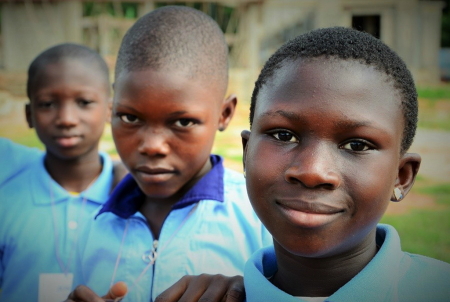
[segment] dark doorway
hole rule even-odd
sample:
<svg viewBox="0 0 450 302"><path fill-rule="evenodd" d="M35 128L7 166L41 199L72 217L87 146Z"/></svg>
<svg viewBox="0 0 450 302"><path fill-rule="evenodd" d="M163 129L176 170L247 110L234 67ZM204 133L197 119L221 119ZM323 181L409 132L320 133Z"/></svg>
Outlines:
<svg viewBox="0 0 450 302"><path fill-rule="evenodd" d="M380 15L366 15L362 16L353 16L352 19L352 27L360 31L363 31L368 33L379 39L380 37Z"/></svg>

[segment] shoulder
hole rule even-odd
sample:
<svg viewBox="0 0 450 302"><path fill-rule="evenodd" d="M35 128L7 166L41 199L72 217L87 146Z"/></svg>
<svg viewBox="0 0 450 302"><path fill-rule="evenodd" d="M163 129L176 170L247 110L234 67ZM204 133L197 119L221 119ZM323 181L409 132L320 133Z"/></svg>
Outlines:
<svg viewBox="0 0 450 302"><path fill-rule="evenodd" d="M224 173L223 177L224 185L224 189L225 195L229 194L233 194L233 193L247 196L246 184L245 179L242 174L236 171L232 170L228 168L224 168Z"/></svg>
<svg viewBox="0 0 450 302"><path fill-rule="evenodd" d="M225 167L223 180L224 186L224 200L226 204L231 204L246 211L253 213L253 209L250 203L247 192L245 179L242 174L241 174L236 171L226 168Z"/></svg>
<svg viewBox="0 0 450 302"><path fill-rule="evenodd" d="M435 276L445 277L449 280L446 282L450 282L450 264L437 259L431 258L426 256L420 255L404 252L404 256L402 260L402 264L406 267L412 272L420 273L420 274L423 279L426 275L430 276L434 275Z"/></svg>
<svg viewBox="0 0 450 302"><path fill-rule="evenodd" d="M10 140L6 138L1 138L0 136L0 152L2 155L2 160L9 159L7 158L18 156L34 156L38 155L42 153L39 149L19 144Z"/></svg>
<svg viewBox="0 0 450 302"><path fill-rule="evenodd" d="M44 153L36 148L33 148L21 145L4 138L0 138L0 166L2 167L0 170L0 185L8 180L21 174L21 172L25 170L32 164L41 159Z"/></svg>
<svg viewBox="0 0 450 302"><path fill-rule="evenodd" d="M401 297L405 297L404 301L447 301L450 296L450 264L439 260L420 255L404 252L404 256L402 257L399 269L399 276L398 291Z"/></svg>

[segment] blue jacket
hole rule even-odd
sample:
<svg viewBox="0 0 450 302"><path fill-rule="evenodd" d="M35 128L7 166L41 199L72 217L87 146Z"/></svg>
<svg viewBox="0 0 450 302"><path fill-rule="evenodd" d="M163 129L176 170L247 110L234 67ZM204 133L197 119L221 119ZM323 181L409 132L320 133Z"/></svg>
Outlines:
<svg viewBox="0 0 450 302"><path fill-rule="evenodd" d="M138 210L145 196L131 176L126 177L118 186L95 220L92 224L82 259L81 278L77 281L88 286L100 295L106 294L111 284L120 281L125 281L129 288L128 294L123 301L151 301L185 275L195 275L203 273L230 275L242 275L245 263L254 252L264 246L272 245L272 238L257 217L248 200L244 179L241 174L224 168L220 157L212 155L211 160L213 168L189 190L182 199L177 202L164 222L157 244L156 253L152 253L154 249L154 238L143 215ZM156 254L155 263L151 261Z"/></svg>

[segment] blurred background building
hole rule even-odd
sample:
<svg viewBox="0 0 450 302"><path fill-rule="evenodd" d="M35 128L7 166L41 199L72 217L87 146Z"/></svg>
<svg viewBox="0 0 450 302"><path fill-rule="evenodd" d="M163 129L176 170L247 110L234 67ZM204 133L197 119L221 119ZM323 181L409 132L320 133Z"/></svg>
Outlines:
<svg viewBox="0 0 450 302"><path fill-rule="evenodd" d="M123 35L138 17L158 7L171 4L186 5L199 9L213 17L224 30L230 47L231 63L234 78L243 83L252 85L262 65L275 50L289 39L316 28L335 26L353 27L370 33L383 41L392 48L404 59L414 76L416 82L430 84L439 82L442 76L439 67L439 55L441 47L441 20L446 1L414 0L233 0L199 1L102 0L93 1L71 0L0 0L1 17L0 34L0 89L24 91L22 80L29 64L38 53L55 44L66 42L82 43L97 50L113 64Z"/></svg>

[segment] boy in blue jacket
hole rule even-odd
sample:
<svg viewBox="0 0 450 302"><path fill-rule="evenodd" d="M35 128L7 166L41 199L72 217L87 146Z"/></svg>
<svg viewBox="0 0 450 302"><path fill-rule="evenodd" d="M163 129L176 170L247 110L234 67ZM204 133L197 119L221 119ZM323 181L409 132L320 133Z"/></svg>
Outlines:
<svg viewBox="0 0 450 302"><path fill-rule="evenodd" d="M128 286L128 292L123 301L151 301L185 275L211 274L181 280L174 289L164 293L164 301L177 301L181 299L212 299L221 301L223 296L242 295L241 279L230 276L242 275L244 264L251 254L260 248L271 244L271 238L253 211L248 199L243 176L224 167L220 156L210 154L216 132L225 130L233 115L237 99L233 96L225 98L228 79L228 49L223 33L213 19L198 10L180 6L168 6L156 10L140 18L125 35L118 55L115 73L112 131L118 153L130 173L118 186L107 203L101 209L92 225L84 251L79 283L89 286L79 288L70 295L71 300L98 301L93 293L104 294L116 281L124 281ZM212 279L226 286L206 289Z"/></svg>

